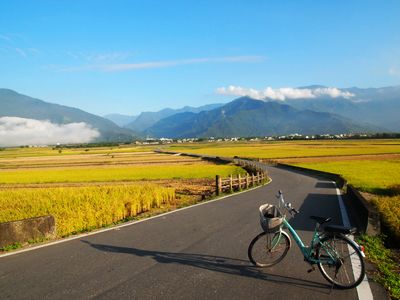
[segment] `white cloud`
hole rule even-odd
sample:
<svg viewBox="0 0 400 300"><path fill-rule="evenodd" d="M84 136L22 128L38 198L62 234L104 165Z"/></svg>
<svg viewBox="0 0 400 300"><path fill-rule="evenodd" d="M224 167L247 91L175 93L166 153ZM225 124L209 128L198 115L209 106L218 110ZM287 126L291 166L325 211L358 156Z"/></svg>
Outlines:
<svg viewBox="0 0 400 300"><path fill-rule="evenodd" d="M216 90L217 93L223 95L244 96L248 96L252 98L261 100L266 99L279 100L283 101L289 99L293 99L314 98L323 96L328 97L335 98L339 97L350 98L355 95L351 93L346 91L341 91L340 89L331 87L325 88L316 88L312 89L306 88L290 88L290 87L274 89L270 87L260 90L231 85L227 87L221 87Z"/></svg>
<svg viewBox="0 0 400 300"><path fill-rule="evenodd" d="M142 69L159 68L172 67L174 66L185 65L207 63L240 62L246 62L251 63L260 62L266 59L262 56L234 56L232 57L224 57L185 59L178 60L162 61L155 61L136 63L123 63L115 64L117 63L101 64L92 64L80 66L70 67L63 67L59 68L59 71L69 72L80 71L91 71L114 72L118 72L125 71ZM101 59L107 57L106 56L102 57L98 57L97 61L101 61Z"/></svg>
<svg viewBox="0 0 400 300"><path fill-rule="evenodd" d="M0 117L0 146L40 145L54 144L59 143L83 143L90 142L100 135L97 129L93 129L87 124L83 122L64 124L61 125L52 123L46 120L38 120L15 117Z"/></svg>
<svg viewBox="0 0 400 300"><path fill-rule="evenodd" d="M64 51L64 53L75 60L79 60L88 62L89 63L94 63L98 64L103 63L114 63L117 61L119 61L127 59L132 54L129 52L117 52L119 51L102 53L94 52L80 52Z"/></svg>

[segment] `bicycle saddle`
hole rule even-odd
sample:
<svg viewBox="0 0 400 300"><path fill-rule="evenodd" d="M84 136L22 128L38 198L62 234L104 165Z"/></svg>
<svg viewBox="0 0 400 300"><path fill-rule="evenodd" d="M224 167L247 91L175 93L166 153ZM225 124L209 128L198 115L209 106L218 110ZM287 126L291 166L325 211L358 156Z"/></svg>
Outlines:
<svg viewBox="0 0 400 300"><path fill-rule="evenodd" d="M316 221L317 223L322 224L328 222L330 222L332 218L330 217L314 216L310 216L310 219L312 219Z"/></svg>

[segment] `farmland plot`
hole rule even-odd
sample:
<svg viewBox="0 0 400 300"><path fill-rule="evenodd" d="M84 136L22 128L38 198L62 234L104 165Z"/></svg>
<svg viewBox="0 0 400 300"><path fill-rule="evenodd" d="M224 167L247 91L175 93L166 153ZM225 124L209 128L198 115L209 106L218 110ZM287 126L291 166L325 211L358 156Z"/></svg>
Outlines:
<svg viewBox="0 0 400 300"><path fill-rule="evenodd" d="M246 173L242 168L232 165L215 164L191 157L163 154L146 151L140 153L135 147L131 153L127 148L110 151L110 149L91 149L87 151L68 149L68 153L58 155L51 149L38 149L39 154L29 149L14 149L5 154L1 150L0 161L0 222L4 222L50 214L55 216L59 237L108 225L138 216L144 213L158 211L165 211L193 203L212 193L215 175L227 176Z"/></svg>

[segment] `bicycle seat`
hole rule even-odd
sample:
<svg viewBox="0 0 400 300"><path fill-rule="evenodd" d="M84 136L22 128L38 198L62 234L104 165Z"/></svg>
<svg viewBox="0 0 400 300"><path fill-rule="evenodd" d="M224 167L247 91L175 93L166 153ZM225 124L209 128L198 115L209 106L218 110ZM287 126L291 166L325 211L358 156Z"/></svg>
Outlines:
<svg viewBox="0 0 400 300"><path fill-rule="evenodd" d="M339 233L346 234L352 234L356 233L357 229L358 228L352 227L346 227L338 225L327 225L329 226L325 226L324 229L325 232Z"/></svg>
<svg viewBox="0 0 400 300"><path fill-rule="evenodd" d="M310 216L310 219L312 219L316 221L317 223L322 224L328 222L330 222L332 218L330 217L314 216Z"/></svg>

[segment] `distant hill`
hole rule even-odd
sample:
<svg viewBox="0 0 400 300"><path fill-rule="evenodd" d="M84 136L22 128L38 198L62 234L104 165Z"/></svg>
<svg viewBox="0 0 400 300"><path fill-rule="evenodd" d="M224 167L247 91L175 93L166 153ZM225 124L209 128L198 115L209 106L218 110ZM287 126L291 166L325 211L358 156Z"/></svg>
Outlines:
<svg viewBox="0 0 400 300"><path fill-rule="evenodd" d="M138 116L132 116L120 114L116 114L109 114L102 116L105 118L113 122L118 125L118 126L123 127L128 124L136 120Z"/></svg>
<svg viewBox="0 0 400 300"><path fill-rule="evenodd" d="M352 93L354 96L350 98L346 98L340 97L336 98L324 97L285 100L284 103L301 110L307 109L319 112L326 112L338 114L348 118L356 122L367 122L385 129L388 131L400 132L400 119L399 115L400 109L400 86L393 87L371 88L363 89L354 87L340 90Z"/></svg>
<svg viewBox="0 0 400 300"><path fill-rule="evenodd" d="M77 122L84 122L99 130L101 136L96 140L101 141L122 141L131 140L134 135L133 131L123 128L121 128L109 120L86 112L82 110L70 107L50 103L24 95L18 93L12 90L6 89L0 89L0 117L6 116L13 117L17 117L40 120L47 120L57 124L65 124Z"/></svg>
<svg viewBox="0 0 400 300"><path fill-rule="evenodd" d="M187 112L178 114L162 119L145 131L146 134L158 137L180 138L191 137L232 137L239 136L243 137L273 135L281 135L293 133L306 134L318 134L329 133L333 134L355 132L370 132L379 131L379 128L371 125L357 123L335 114L323 112L317 112L309 110L298 110L288 105L275 102L268 102L247 97L241 97L221 107L209 111L205 111L198 113Z"/></svg>
<svg viewBox="0 0 400 300"><path fill-rule="evenodd" d="M143 132L150 127L162 119L180 113L188 112L197 113L203 111L208 111L222 106L224 104L211 104L198 107L194 107L186 106L180 109L172 109L168 108L161 110L157 112L142 112L136 119L125 126L125 127L138 132Z"/></svg>

